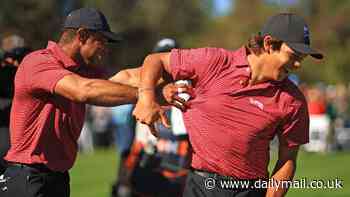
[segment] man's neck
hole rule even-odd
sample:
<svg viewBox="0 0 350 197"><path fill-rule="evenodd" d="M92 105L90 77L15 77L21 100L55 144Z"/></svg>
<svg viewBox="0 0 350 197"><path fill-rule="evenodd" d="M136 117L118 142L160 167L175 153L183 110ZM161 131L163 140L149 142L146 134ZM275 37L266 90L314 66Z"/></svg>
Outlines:
<svg viewBox="0 0 350 197"><path fill-rule="evenodd" d="M264 76L263 69L262 69L264 65L264 55L257 55L253 53L250 53L247 57L248 62L251 68L251 77L249 83L249 85L252 85L265 82L266 80Z"/></svg>
<svg viewBox="0 0 350 197"><path fill-rule="evenodd" d="M73 43L67 44L58 43L58 44L64 53L75 61L77 64L82 65L84 64L84 62L80 54L79 53L79 47Z"/></svg>

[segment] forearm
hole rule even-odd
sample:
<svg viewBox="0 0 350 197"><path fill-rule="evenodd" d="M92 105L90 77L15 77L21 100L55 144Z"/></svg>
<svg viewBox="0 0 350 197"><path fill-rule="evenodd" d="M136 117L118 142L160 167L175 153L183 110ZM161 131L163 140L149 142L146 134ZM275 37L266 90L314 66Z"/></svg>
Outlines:
<svg viewBox="0 0 350 197"><path fill-rule="evenodd" d="M122 104L131 103L135 103L137 99L137 89L126 85L105 80L93 79L95 80L90 80L84 84L84 101L89 104L104 106L114 106Z"/></svg>
<svg viewBox="0 0 350 197"><path fill-rule="evenodd" d="M140 86L138 90L138 100L133 113L136 119L142 123L149 125L151 130L152 134L157 135L157 133L154 127L154 122L160 119L165 127L170 127L168 120L165 114L165 110L157 103L156 98L156 92L155 88L157 83L166 67L167 63L163 63L168 61L169 53L161 53L159 54L153 54L146 57L143 64L141 72L141 79Z"/></svg>
<svg viewBox="0 0 350 197"><path fill-rule="evenodd" d="M286 184L282 184L282 181L285 181L292 180L294 176L296 169L297 153L298 155L299 147L297 146L293 147L289 147L289 146L283 143L280 143L279 147L278 160L276 164L272 174L271 179L273 179L275 184L273 188L268 188L266 196L269 197L277 197L284 196L287 192L289 188L288 188Z"/></svg>
<svg viewBox="0 0 350 197"><path fill-rule="evenodd" d="M159 58L155 55L150 55L145 58L142 68L141 72L140 89L140 96L146 97L151 99L155 99L156 95L155 90L157 83L161 78L163 70L164 70L163 66L164 66L160 58Z"/></svg>
<svg viewBox="0 0 350 197"><path fill-rule="evenodd" d="M294 174L295 174L296 166L295 161L291 160L285 161L278 160L277 162L272 175L271 178L276 183L278 187L268 188L266 196L269 197L278 197L283 196L287 193L288 189L285 183L283 186L281 181L293 180Z"/></svg>
<svg viewBox="0 0 350 197"><path fill-rule="evenodd" d="M127 69L123 70L120 71L110 78L109 79L110 81L127 85L134 87L139 87L140 82L141 68L135 68L131 69Z"/></svg>
<svg viewBox="0 0 350 197"><path fill-rule="evenodd" d="M141 81L141 67L137 67L139 68L128 69L122 70L117 73L107 80L114 82L119 83L126 85L128 85L134 87L140 87ZM157 86L161 84L165 81L163 78L160 78L157 82Z"/></svg>

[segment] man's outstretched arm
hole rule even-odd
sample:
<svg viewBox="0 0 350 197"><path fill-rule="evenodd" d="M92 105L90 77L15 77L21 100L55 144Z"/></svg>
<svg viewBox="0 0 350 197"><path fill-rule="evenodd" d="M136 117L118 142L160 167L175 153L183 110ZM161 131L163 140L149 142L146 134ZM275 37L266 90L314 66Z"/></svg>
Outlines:
<svg viewBox="0 0 350 197"><path fill-rule="evenodd" d="M67 98L73 101L78 102L96 105L105 106L114 106L129 103L135 103L137 99L137 88L122 84L106 80L98 79L91 79L85 78L75 74L70 74L65 76L57 82L54 91L57 94Z"/></svg>

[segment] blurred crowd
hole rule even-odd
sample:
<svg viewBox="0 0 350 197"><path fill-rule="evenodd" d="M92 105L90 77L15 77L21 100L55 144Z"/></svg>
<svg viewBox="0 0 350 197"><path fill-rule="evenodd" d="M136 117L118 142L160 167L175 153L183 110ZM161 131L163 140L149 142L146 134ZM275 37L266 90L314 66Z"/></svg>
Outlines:
<svg viewBox="0 0 350 197"><path fill-rule="evenodd" d="M307 99L310 118L310 143L304 146L307 151L321 152L329 152L345 150L350 148L350 113L349 98L350 84L342 84L330 85L319 83L320 84L310 85L302 84L301 87Z"/></svg>

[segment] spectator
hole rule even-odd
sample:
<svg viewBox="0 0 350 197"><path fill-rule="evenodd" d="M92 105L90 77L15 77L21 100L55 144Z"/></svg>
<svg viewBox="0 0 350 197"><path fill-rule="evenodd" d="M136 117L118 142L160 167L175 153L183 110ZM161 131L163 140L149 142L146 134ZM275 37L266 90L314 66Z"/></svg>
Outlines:
<svg viewBox="0 0 350 197"><path fill-rule="evenodd" d="M18 47L11 49L11 50L4 53L3 58L3 63L2 61L3 66L8 65L12 65L18 67L19 65L22 61L24 57L32 51L30 48L26 47Z"/></svg>
<svg viewBox="0 0 350 197"><path fill-rule="evenodd" d="M25 43L24 38L21 37L21 36L14 34L12 34L7 36L2 39L1 48L6 52L10 51L15 48L18 48L25 47Z"/></svg>
<svg viewBox="0 0 350 197"><path fill-rule="evenodd" d="M106 108L107 107L93 106L89 106L88 111L88 117L89 117L87 122L92 132L93 143L95 148L107 148L113 143L112 138L112 126L110 109Z"/></svg>
<svg viewBox="0 0 350 197"><path fill-rule="evenodd" d="M309 143L305 145L305 149L309 151L318 152L325 152L327 148L327 136L329 135L331 126L331 122L329 117L326 113L326 109L327 107L325 94L323 90L322 86L316 86L308 89L307 94L308 107L310 118L310 130L309 128L310 138Z"/></svg>

